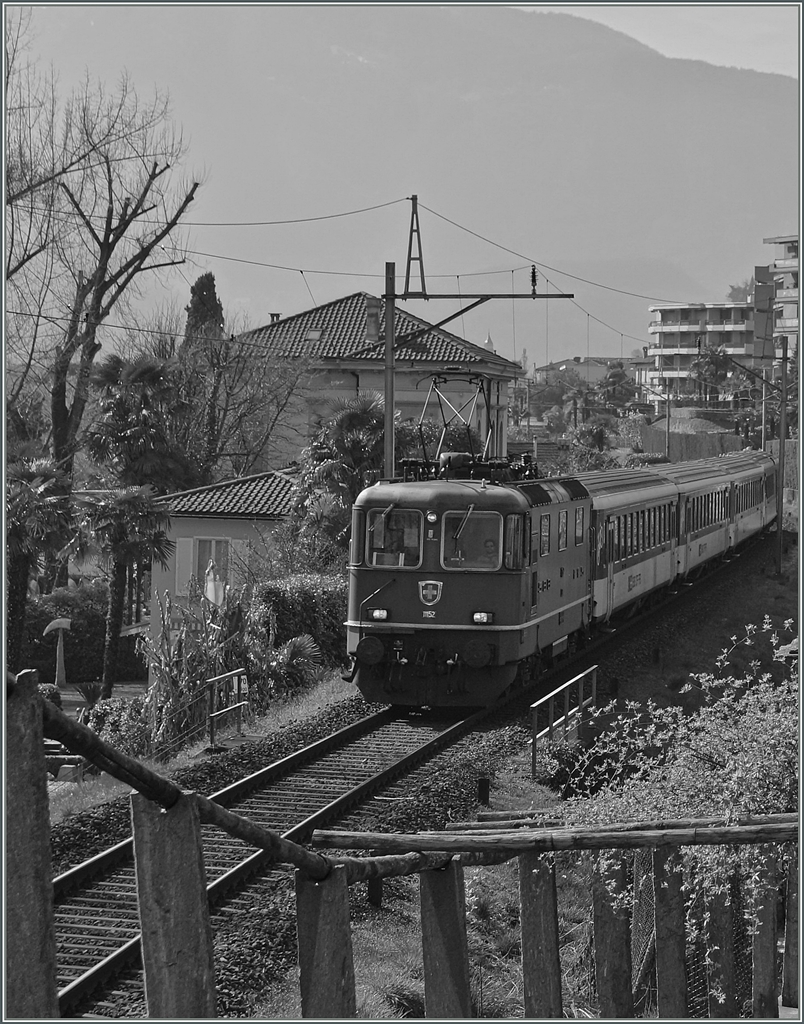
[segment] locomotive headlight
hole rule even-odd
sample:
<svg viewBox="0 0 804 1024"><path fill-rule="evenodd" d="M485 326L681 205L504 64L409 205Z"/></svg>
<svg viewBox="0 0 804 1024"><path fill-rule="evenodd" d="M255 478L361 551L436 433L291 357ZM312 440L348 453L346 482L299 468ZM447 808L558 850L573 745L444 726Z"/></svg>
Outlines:
<svg viewBox="0 0 804 1024"><path fill-rule="evenodd" d="M476 624L482 624L489 625L493 623L494 615L490 612L479 611L473 613L473 622Z"/></svg>
<svg viewBox="0 0 804 1024"><path fill-rule="evenodd" d="M437 520L438 517L435 511L430 510L426 514L426 519L428 523L434 524Z"/></svg>
<svg viewBox="0 0 804 1024"><path fill-rule="evenodd" d="M389 614L387 609L375 608L369 610L369 616L371 620L378 621L383 621L388 620Z"/></svg>

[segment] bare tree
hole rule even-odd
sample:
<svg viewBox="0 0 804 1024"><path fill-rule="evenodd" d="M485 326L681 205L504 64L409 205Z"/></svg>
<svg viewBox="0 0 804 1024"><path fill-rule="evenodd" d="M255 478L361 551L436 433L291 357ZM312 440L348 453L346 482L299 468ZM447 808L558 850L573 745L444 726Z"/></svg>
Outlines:
<svg viewBox="0 0 804 1024"><path fill-rule="evenodd" d="M12 284L7 322L9 371L8 405L13 408L33 391L46 389L50 408L49 448L54 459L67 473L71 471L88 398L90 372L101 345L99 331L111 312L136 294L144 276L181 263L180 247L168 247L199 185L173 181L173 168L185 154L184 143L171 121L167 98L157 92L143 103L125 75L111 94L88 80L59 107L54 78L40 75L36 66L25 62L26 14L22 14L6 28L8 133L6 279Z"/></svg>
<svg viewBox="0 0 804 1024"><path fill-rule="evenodd" d="M184 418L175 426L185 431L184 444L195 452L200 476L204 482L256 472L272 463L277 449L281 449L293 418L301 413L301 404L308 388L309 367L305 359L281 359L266 353L245 334L226 333L221 337L206 336L200 344L181 350L180 363L184 384L183 392L197 410L197 416Z"/></svg>
<svg viewBox="0 0 804 1024"><path fill-rule="evenodd" d="M219 312L217 301L213 301L215 330L209 324L198 329L197 317L182 317L175 308L165 306L122 338L117 349L122 357L132 363L144 355L170 365L171 386L181 400L151 408L151 416L159 419L159 431L169 449L186 457L193 475L190 483L177 479L177 486L196 486L281 466L287 462L286 452L302 449L307 423L306 397L309 393L310 367L305 358L286 359L269 352L248 332L241 316Z"/></svg>

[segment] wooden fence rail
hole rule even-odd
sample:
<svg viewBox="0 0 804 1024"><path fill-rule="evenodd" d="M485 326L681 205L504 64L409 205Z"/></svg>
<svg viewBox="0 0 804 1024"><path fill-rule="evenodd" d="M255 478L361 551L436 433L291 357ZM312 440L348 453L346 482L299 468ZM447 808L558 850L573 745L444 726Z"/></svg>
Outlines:
<svg viewBox="0 0 804 1024"><path fill-rule="evenodd" d="M496 821L487 830L409 835L316 831L312 844L329 849L370 850L374 857L326 856L301 847L197 794L188 793L107 744L37 695L35 672L7 679L7 877L6 1012L12 1020L59 1017L50 864L50 845L42 736L56 739L139 791L132 796L132 821L148 1017L206 1019L216 1016L213 950L200 831L201 822L212 823L270 854L276 862L295 865L301 1005L304 1017L352 1017L357 1013L348 888L356 882L417 873L420 877L420 907L426 1016L460 1018L474 1015L470 995L464 869L518 858L525 1018L563 1017L554 851L597 851L593 875L596 984L601 1017L634 1016L628 912L618 894L623 885L626 860L610 851L652 849L659 1016L686 1017L684 904L676 865L681 846L795 843L798 837L798 815L776 815L728 825L716 820L632 823L594 828L544 828L537 824L504 831ZM775 877L777 854L768 845L758 926L752 940L754 1017L777 1016ZM798 1005L797 867L790 865L786 893L786 937L782 995L785 1005ZM713 933L708 955L714 980L720 980L728 994L731 944ZM716 1000L710 1007L710 1016L724 1016ZM724 919L710 907L713 929Z"/></svg>
<svg viewBox="0 0 804 1024"><path fill-rule="evenodd" d="M217 720L223 716L228 716L231 712L236 712L236 730L238 735L242 735L242 721L243 709L249 708L247 675L245 669L240 668L205 680L208 687L208 726L210 747L215 747Z"/></svg>

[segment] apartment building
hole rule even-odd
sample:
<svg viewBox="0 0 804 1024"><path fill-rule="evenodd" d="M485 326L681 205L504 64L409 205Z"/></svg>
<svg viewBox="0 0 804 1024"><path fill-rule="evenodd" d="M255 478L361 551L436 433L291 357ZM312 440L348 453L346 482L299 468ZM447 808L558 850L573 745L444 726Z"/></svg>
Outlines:
<svg viewBox="0 0 804 1024"><path fill-rule="evenodd" d="M717 303L667 304L649 307L651 318L649 329L651 339L647 354L652 361L645 374L647 386L655 392L676 396L684 394L692 365L703 348L721 348L736 361L760 373L772 365L772 354L769 346L763 345L763 339L755 337L754 306L750 301Z"/></svg>
<svg viewBox="0 0 804 1024"><path fill-rule="evenodd" d="M776 246L774 262L767 268L773 280L773 339L776 358L781 359L784 339L787 338L787 350L790 357L796 356L798 351L799 317L798 307L799 275L799 240L797 235L785 235L762 239L764 243Z"/></svg>

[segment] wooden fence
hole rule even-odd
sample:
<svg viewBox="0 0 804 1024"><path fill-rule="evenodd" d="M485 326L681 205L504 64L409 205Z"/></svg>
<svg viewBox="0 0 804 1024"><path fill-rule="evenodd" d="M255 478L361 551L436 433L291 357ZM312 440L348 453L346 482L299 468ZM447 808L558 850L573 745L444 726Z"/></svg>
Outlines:
<svg viewBox="0 0 804 1024"><path fill-rule="evenodd" d="M623 884L627 852L614 858L604 851L652 849L656 899L655 917L659 1016L686 1017L684 969L684 909L674 864L682 845L797 843L798 815L779 815L728 826L711 822L672 822L557 830L519 828L507 831L430 833L415 835L316 832L314 844L331 849L367 849L377 855L328 857L294 844L198 794L189 793L108 745L37 695L35 672L7 680L7 875L6 1020L59 1017L43 735L57 740L139 791L132 795L132 821L148 1017L203 1019L216 1017L213 950L201 840L201 823L212 823L270 855L276 862L295 865L299 970L303 1017L354 1017L356 1004L349 907L350 884L412 874L420 875L421 929L426 1016L456 1018L472 1016L463 868L495 864L518 857L525 1017L562 1017L555 871L549 854L561 850L597 851L593 891L597 995L602 1018L634 1016L627 914L611 893ZM769 853L761 882L763 896L753 947L753 1016L777 1016L775 853ZM787 889L787 925L783 999L797 1006L797 871L791 867ZM709 955L728 996L728 944L721 940L710 945ZM715 1002L710 1016L727 1016Z"/></svg>
<svg viewBox="0 0 804 1024"><path fill-rule="evenodd" d="M215 747L217 720L235 711L236 719L236 730L238 735L242 735L242 720L243 710L249 708L247 675L244 668L235 670L207 679L206 684L208 688L208 726L210 747Z"/></svg>
<svg viewBox="0 0 804 1024"><path fill-rule="evenodd" d="M545 740L552 741L559 736L562 740L573 739L583 740L584 727L591 717L591 709L596 708L597 692L597 666L595 665L561 685L534 703L530 707L532 727L532 746L534 769L538 741ZM546 723L542 724L545 715Z"/></svg>

